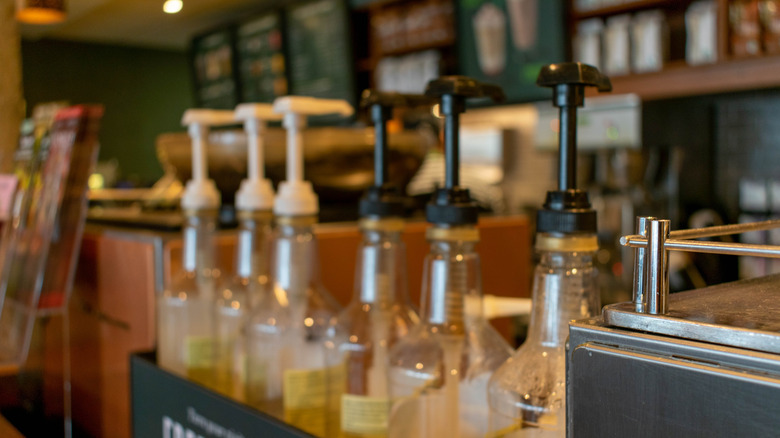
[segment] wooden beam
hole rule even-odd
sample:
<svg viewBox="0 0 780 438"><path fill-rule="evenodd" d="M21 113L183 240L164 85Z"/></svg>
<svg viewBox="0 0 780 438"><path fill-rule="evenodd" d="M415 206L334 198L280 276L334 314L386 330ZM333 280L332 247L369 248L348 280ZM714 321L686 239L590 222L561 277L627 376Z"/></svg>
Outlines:
<svg viewBox="0 0 780 438"><path fill-rule="evenodd" d="M22 93L20 50L20 39L18 27L14 15L14 0L0 0L0 60L2 60L2 68L0 68L0 172L9 172L12 168L12 158L18 143L19 128L24 116L24 107Z"/></svg>

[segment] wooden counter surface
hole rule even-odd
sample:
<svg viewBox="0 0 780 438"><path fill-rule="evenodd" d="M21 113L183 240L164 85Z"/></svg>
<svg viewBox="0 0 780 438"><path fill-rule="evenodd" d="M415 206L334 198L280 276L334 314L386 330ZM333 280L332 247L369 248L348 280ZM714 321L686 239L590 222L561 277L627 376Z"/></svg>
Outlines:
<svg viewBox="0 0 780 438"><path fill-rule="evenodd" d="M15 428L2 416L0 414L0 437L7 438L24 438L24 436Z"/></svg>
<svg viewBox="0 0 780 438"><path fill-rule="evenodd" d="M19 367L16 365L0 365L0 377L4 376L17 374L19 371Z"/></svg>

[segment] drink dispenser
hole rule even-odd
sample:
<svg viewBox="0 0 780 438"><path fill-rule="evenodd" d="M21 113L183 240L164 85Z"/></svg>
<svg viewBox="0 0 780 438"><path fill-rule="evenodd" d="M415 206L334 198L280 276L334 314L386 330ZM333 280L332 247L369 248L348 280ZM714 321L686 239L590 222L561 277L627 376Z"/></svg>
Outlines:
<svg viewBox="0 0 780 438"><path fill-rule="evenodd" d="M392 401L388 437L418 438L431 437L484 437L487 429L486 389L489 376L510 356L511 348L483 317L479 254L474 250L480 236L476 227L478 212L476 204L471 200L468 189L459 185L459 114L465 111L466 98L483 96L502 101L504 95L500 88L482 83L466 77L453 76L436 79L428 84L425 94L440 99L440 111L445 119L445 187L437 190L426 209L426 218L432 225L426 233L431 246L425 262L422 292L421 323L407 336L399 341L390 351L389 390Z"/></svg>
<svg viewBox="0 0 780 438"><path fill-rule="evenodd" d="M534 272L532 313L527 339L512 358L493 375L487 391L491 412L491 432L497 436L507 437L544 436L563 436L565 429L565 344L567 336L567 325L570 320L591 317L599 311L599 294L593 257L598 249L596 231L596 212L592 209L586 192L576 189L576 146L577 108L583 105L585 87L592 86L603 92L612 89L609 80L594 67L579 63L550 64L542 69L537 80L538 85L553 88L553 104L560 109L559 190L548 192L545 204L537 216L536 250L541 258Z"/></svg>

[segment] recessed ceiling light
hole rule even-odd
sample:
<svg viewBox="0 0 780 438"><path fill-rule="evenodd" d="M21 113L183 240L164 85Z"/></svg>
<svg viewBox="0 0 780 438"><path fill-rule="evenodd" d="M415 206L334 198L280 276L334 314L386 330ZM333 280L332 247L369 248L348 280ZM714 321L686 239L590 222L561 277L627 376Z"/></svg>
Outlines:
<svg viewBox="0 0 780 438"><path fill-rule="evenodd" d="M20 22L32 24L49 24L58 23L64 21L66 17L64 2L63 0L50 1L16 0L17 9L16 18Z"/></svg>
<svg viewBox="0 0 780 438"><path fill-rule="evenodd" d="M173 14L177 13L182 10L183 4L182 0L166 0L163 6L164 13Z"/></svg>

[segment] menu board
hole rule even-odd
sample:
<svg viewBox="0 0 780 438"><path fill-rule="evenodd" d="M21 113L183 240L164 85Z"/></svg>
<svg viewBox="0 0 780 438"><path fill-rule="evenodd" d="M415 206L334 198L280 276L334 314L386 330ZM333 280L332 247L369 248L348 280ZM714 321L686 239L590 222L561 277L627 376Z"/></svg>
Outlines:
<svg viewBox="0 0 780 438"><path fill-rule="evenodd" d="M365 8L371 5L372 4L377 4L382 0L350 0L350 6L354 9Z"/></svg>
<svg viewBox="0 0 780 438"><path fill-rule="evenodd" d="M502 86L509 102L520 102L547 99L551 98L551 90L534 85L542 65L565 61L565 35L564 26L565 14L563 0L457 0L459 22L458 27L458 46L459 70L462 74Z"/></svg>
<svg viewBox="0 0 780 438"><path fill-rule="evenodd" d="M286 73L286 63L283 47L283 38L281 13L277 11L264 14L239 25L236 32L237 36L236 46L237 50L239 80L241 91L241 102L272 102L276 97L288 94L288 87Z"/></svg>
<svg viewBox="0 0 780 438"><path fill-rule="evenodd" d="M232 109L238 104L238 93L234 71L233 33L229 28L217 31L194 38L192 48L195 80L196 98L197 103L200 107L218 109Z"/></svg>
<svg viewBox="0 0 780 438"><path fill-rule="evenodd" d="M290 90L293 94L324 98L343 99L355 103L354 82L347 6L345 0L318 0L289 7L286 14L290 71Z"/></svg>

